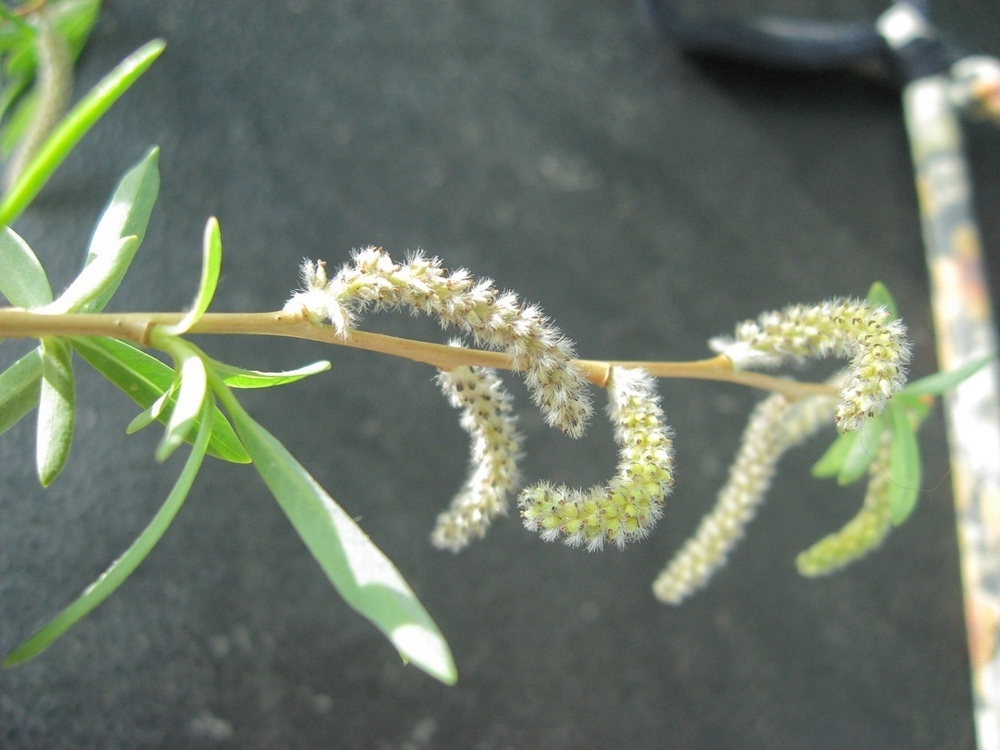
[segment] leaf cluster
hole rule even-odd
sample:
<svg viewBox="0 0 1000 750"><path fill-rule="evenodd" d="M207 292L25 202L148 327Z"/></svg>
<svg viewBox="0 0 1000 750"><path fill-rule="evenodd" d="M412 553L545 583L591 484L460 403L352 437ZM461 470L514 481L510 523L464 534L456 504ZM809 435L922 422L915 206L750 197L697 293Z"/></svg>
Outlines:
<svg viewBox="0 0 1000 750"><path fill-rule="evenodd" d="M325 361L282 373L249 370L214 360L183 337L211 305L223 261L219 223L211 217L205 226L202 272L193 305L177 324L152 326L145 344L167 356L169 364L128 342L107 337L43 336L39 345L0 374L0 435L36 409L37 415L36 467L43 487L56 481L69 456L75 426L76 398L74 361L77 356L134 400L143 409L128 428L131 433L159 421L165 428L154 457L162 463L186 442L190 450L170 494L138 538L82 594L4 658L8 667L38 655L119 587L156 545L185 501L206 454L236 464L252 464L331 582L349 604L383 631L404 658L445 683L456 681L455 665L443 636L393 564L278 440L244 411L235 394L238 388L267 388L291 383L330 368ZM155 40L129 56L71 109L0 203L0 292L15 307L52 315L100 313L118 289L141 245L159 188L158 150L153 148L123 176L95 228L80 273L60 296L54 297L45 270L30 245L10 227L86 132L162 53L164 44ZM0 51L13 52L30 48L31 29L6 9L0 18ZM26 62L7 56L10 70L30 72ZM81 15L84 2L72 6Z"/></svg>

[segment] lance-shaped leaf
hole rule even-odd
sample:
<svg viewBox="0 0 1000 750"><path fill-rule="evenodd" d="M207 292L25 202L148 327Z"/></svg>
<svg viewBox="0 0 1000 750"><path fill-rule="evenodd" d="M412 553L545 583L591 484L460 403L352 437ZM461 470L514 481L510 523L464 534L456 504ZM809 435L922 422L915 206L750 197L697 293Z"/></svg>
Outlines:
<svg viewBox="0 0 1000 750"><path fill-rule="evenodd" d="M85 264L89 266L106 256L116 254L123 238L135 235L140 245L144 237L153 208L157 198L160 182L158 166L159 149L153 148L122 177L94 230L89 246ZM128 265L119 268L120 276L109 279L99 294L80 309L84 312L97 312L102 311L120 284Z"/></svg>
<svg viewBox="0 0 1000 750"><path fill-rule="evenodd" d="M204 363L198 354L185 346L178 346L178 367L179 385L164 435L156 451L156 459L161 462L166 460L188 437L203 411L202 406L207 394L207 375Z"/></svg>
<svg viewBox="0 0 1000 750"><path fill-rule="evenodd" d="M212 402L208 398L204 405L205 412L190 454L179 477L163 505L142 533L118 559L72 603L47 623L26 641L9 653L4 660L4 666L11 666L29 660L43 651L70 628L100 604L121 585L146 557L168 528L187 496L204 457L210 436L208 411Z"/></svg>
<svg viewBox="0 0 1000 750"><path fill-rule="evenodd" d="M126 428L126 434L133 434L137 432L156 421L160 420L163 415L167 413L167 408L175 396L178 383L176 379L171 387L162 393L160 397L133 419Z"/></svg>
<svg viewBox="0 0 1000 750"><path fill-rule="evenodd" d="M886 422L884 415L880 415L874 418L867 419L864 423L861 431L855 433L859 438L853 442L851 449L845 457L837 476L838 485L846 486L864 477L877 451Z"/></svg>
<svg viewBox="0 0 1000 750"><path fill-rule="evenodd" d="M233 388L248 389L267 388L292 383L312 375L324 372L330 369L331 363L325 359L293 370L277 372L265 372L246 369L215 361L211 362L213 371L221 377L227 385Z"/></svg>
<svg viewBox="0 0 1000 750"><path fill-rule="evenodd" d="M174 370L159 360L126 342L108 338L73 338L72 343L75 349L85 361L120 388L143 408L149 407L166 391L170 389L175 377ZM212 409L212 438L207 453L223 460L236 463L249 463L250 459L225 416L217 407Z"/></svg>
<svg viewBox="0 0 1000 750"><path fill-rule="evenodd" d="M191 309L177 324L162 327L163 332L169 335L180 336L187 332L201 317L207 310L214 295L220 273L222 252L221 237L218 221L213 217L208 220L205 230L203 245L203 258L202 271L195 301Z"/></svg>
<svg viewBox="0 0 1000 750"><path fill-rule="evenodd" d="M103 297L109 297L117 287L128 268L139 247L139 240L135 235L120 239L114 251L103 254L87 265L65 291L54 301L38 311L53 314L60 314L84 310L86 306Z"/></svg>
<svg viewBox="0 0 1000 750"><path fill-rule="evenodd" d="M110 107L142 74L163 51L165 44L158 39L145 45L128 57L95 86L69 113L48 138L35 157L26 167L0 204L0 224L11 224L30 203L79 141Z"/></svg>
<svg viewBox="0 0 1000 750"><path fill-rule="evenodd" d="M282 444L249 416L226 387L216 381L213 386L229 414L260 475L327 576L347 603L383 631L403 657L446 684L453 684L457 677L452 657L445 640L431 618L395 567L342 508L337 504L294 458Z"/></svg>
<svg viewBox="0 0 1000 750"><path fill-rule="evenodd" d="M935 373L911 382L906 385L900 395L914 398L927 395L941 395L952 389L987 365L996 358L996 354L988 354L951 371Z"/></svg>
<svg viewBox="0 0 1000 750"><path fill-rule="evenodd" d="M34 115L34 98L31 92L20 96L35 75L36 57L33 48L37 31L22 19L10 13L5 6L0 6L0 13L7 23L0 27L0 52L4 57L4 85L0 91L0 121L4 122L0 137L0 154L6 156L20 137L26 124ZM66 41L70 49L71 57L75 60L82 49L97 18L100 4L99 0L65 0L57 3L47 3L44 11L49 21L55 29ZM16 102L16 110L8 116L8 108Z"/></svg>
<svg viewBox="0 0 1000 750"><path fill-rule="evenodd" d="M14 307L32 308L52 303L52 291L44 269L27 243L9 227L3 227L0 232L0 292Z"/></svg>
<svg viewBox="0 0 1000 750"><path fill-rule="evenodd" d="M894 524L899 525L909 516L915 506L920 491L922 470L918 443L913 425L906 409L894 406L890 408L891 420L891 430L890 475L892 486L890 492L890 514Z"/></svg>
<svg viewBox="0 0 1000 750"><path fill-rule="evenodd" d="M61 471L68 456L73 435L75 416L75 386L72 368L72 351L63 339L45 337L41 345L42 374L40 386L37 428L36 462L40 483L46 487L52 483Z"/></svg>
<svg viewBox="0 0 1000 750"><path fill-rule="evenodd" d="M870 288L867 295L867 299L874 305L884 307L890 314L892 320L898 317L897 307L894 299L885 285L881 282L874 282Z"/></svg>
<svg viewBox="0 0 1000 750"><path fill-rule="evenodd" d="M38 404L42 371L41 347L37 347L21 358L0 375L0 434L2 434L20 420Z"/></svg>
<svg viewBox="0 0 1000 750"><path fill-rule="evenodd" d="M838 435L817 462L813 465L811 472L814 477L823 478L838 476L847 457L852 451L860 436L860 432L846 432Z"/></svg>

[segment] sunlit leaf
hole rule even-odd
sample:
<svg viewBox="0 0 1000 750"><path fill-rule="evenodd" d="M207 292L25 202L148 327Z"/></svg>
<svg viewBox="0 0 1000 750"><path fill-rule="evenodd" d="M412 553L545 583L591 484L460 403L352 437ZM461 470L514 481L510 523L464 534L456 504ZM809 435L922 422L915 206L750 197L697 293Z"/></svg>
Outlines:
<svg viewBox="0 0 1000 750"><path fill-rule="evenodd" d="M127 171L120 181L96 225L89 245L85 265L90 265L109 255L115 255L123 237L136 236L140 245L145 235L150 217L158 195L160 182L158 166L159 149L153 147L139 162ZM117 279L112 279L98 296L81 309L85 312L98 312L104 309L127 270L127 265Z"/></svg>
<svg viewBox="0 0 1000 750"><path fill-rule="evenodd" d="M42 340L41 349L42 373L40 385L37 430L36 461L39 478L42 485L48 487L61 471L68 456L73 436L75 417L75 386L72 365L72 351L63 339L47 337Z"/></svg>
<svg viewBox="0 0 1000 750"><path fill-rule="evenodd" d="M107 338L74 338L71 343L84 360L120 388L143 408L148 407L170 388L175 379L175 370L129 343ZM250 459L228 421L218 408L213 408L212 438L207 453L223 460L236 463L249 463Z"/></svg>
<svg viewBox="0 0 1000 750"><path fill-rule="evenodd" d="M180 379L177 392L164 435L156 451L156 459L161 462L166 460L188 437L202 412L202 405L207 395L207 376L204 363L196 353L186 351L180 360L178 370Z"/></svg>
<svg viewBox="0 0 1000 750"><path fill-rule="evenodd" d="M0 374L0 434L4 433L38 405L42 370L42 360L40 346L32 350Z"/></svg>
<svg viewBox="0 0 1000 750"><path fill-rule="evenodd" d="M383 631L400 652L403 657L446 684L455 683L457 676L451 654L441 633L395 567L348 515L303 468L279 441L249 417L226 387L218 384L217 393L227 410L260 475L325 573L346 602Z"/></svg>
<svg viewBox="0 0 1000 750"><path fill-rule="evenodd" d="M917 501L921 484L921 462L917 438L908 414L901 408L890 408L892 433L891 438L890 469L891 486L890 495L890 511L893 523L899 525L910 515Z"/></svg>
<svg viewBox="0 0 1000 750"><path fill-rule="evenodd" d="M208 308L214 295L220 273L222 252L221 237L218 221L213 217L208 220L204 234L202 271L196 298L191 310L174 326L164 326L164 331L171 335L181 335L187 332L193 324L197 322Z"/></svg>
<svg viewBox="0 0 1000 750"><path fill-rule="evenodd" d="M42 312L54 314L82 311L89 305L101 297L109 297L117 287L139 248L139 239L133 235L120 239L114 252L105 253L87 265L64 292L53 302L43 308Z"/></svg>
<svg viewBox="0 0 1000 750"><path fill-rule="evenodd" d="M160 420L166 412L167 407L173 400L178 382L176 379L169 389L163 392L160 397L133 419L126 428L126 434L133 434L137 432L156 421Z"/></svg>
<svg viewBox="0 0 1000 750"><path fill-rule="evenodd" d="M14 307L31 308L40 306L52 302L52 292L46 273L34 253L25 241L9 227L3 227L0 232L0 292Z"/></svg>
<svg viewBox="0 0 1000 750"><path fill-rule="evenodd" d="M162 41L156 40L145 45L128 57L103 79L72 109L44 143L38 153L26 167L0 204L0 224L12 224L40 191L79 141L110 107L145 71L162 52L165 46Z"/></svg>
<svg viewBox="0 0 1000 750"><path fill-rule="evenodd" d="M224 381L229 387L244 389L264 388L278 386L295 382L309 376L328 371L332 364L328 361L324 360L293 370L278 372L265 372L245 369L219 362L212 362L212 368Z"/></svg>
<svg viewBox="0 0 1000 750"><path fill-rule="evenodd" d="M72 603L6 656L4 666L11 666L29 660L43 651L75 624L93 610L118 588L147 556L172 522L188 494L204 457L210 436L208 411L211 400L206 400L199 430L188 458L179 477L164 503L149 524L127 550L95 581Z"/></svg>

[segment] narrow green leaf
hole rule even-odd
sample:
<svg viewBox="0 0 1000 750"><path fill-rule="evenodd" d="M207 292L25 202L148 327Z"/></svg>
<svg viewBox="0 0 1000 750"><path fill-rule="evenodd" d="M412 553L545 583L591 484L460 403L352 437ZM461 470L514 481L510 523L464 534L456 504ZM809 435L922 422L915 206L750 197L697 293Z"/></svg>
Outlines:
<svg viewBox="0 0 1000 750"><path fill-rule="evenodd" d="M0 73L3 79L3 85L0 89L0 120L5 123L0 133L0 153L8 155L34 111L37 98L34 89L21 96L34 77L37 65L34 49L38 32L34 27L17 17L12 17L12 24L0 26L0 53L3 57L4 68ZM73 61L78 57L97 19L100 4L98 0L66 0L58 3L48 3L45 12L49 21L58 33L66 39ZM8 108L17 101L16 113L8 117ZM10 13L0 4L0 14Z"/></svg>
<svg viewBox="0 0 1000 750"><path fill-rule="evenodd" d="M207 399L204 404L205 410L194 444L181 473L163 505L148 525L122 556L118 559L73 602L5 657L4 666L12 666L37 656L74 625L99 605L122 584L147 556L172 522L188 494L205 455L210 436L208 410L211 406L211 400Z"/></svg>
<svg viewBox="0 0 1000 750"><path fill-rule="evenodd" d="M0 291L14 307L33 308L53 302L52 292L46 273L34 253L25 241L9 227L3 227L0 233Z"/></svg>
<svg viewBox="0 0 1000 750"><path fill-rule="evenodd" d="M176 325L163 327L166 334L180 336L187 332L201 317L207 310L215 293L220 272L222 252L221 237L218 221L213 217L208 220L205 230L203 245L203 258L202 271L196 298L191 310Z"/></svg>
<svg viewBox="0 0 1000 750"><path fill-rule="evenodd" d="M42 375L40 383L36 454L37 469L41 484L46 488L54 481L62 469L68 456L73 435L75 418L75 386L72 368L72 351L63 339L45 337L41 345Z"/></svg>
<svg viewBox="0 0 1000 750"><path fill-rule="evenodd" d="M886 286L881 282L874 282L868 291L867 298L873 305L885 307L890 314L891 318L894 319L898 317L897 306L892 296Z"/></svg>
<svg viewBox="0 0 1000 750"><path fill-rule="evenodd" d="M158 195L160 180L158 166L159 149L154 147L135 165L126 172L117 186L95 227L89 246L85 265L89 265L108 255L116 255L123 237L136 236L140 245L144 238L150 217ZM81 308L82 312L101 312L118 287L127 269L126 265L117 279L109 280L101 294Z"/></svg>
<svg viewBox="0 0 1000 750"><path fill-rule="evenodd" d="M42 373L42 360L40 346L34 349L12 365L0 375L0 434L4 433L35 407L39 403L40 384Z"/></svg>
<svg viewBox="0 0 1000 750"><path fill-rule="evenodd" d="M148 407L170 388L175 378L174 370L162 362L128 343L108 338L72 338L72 344L82 358L144 408ZM209 445L208 454L226 461L243 464L251 462L249 457L223 413L216 406L213 410L212 439Z"/></svg>
<svg viewBox="0 0 1000 750"><path fill-rule="evenodd" d="M221 377L227 385L233 388L248 389L273 387L295 382L309 376L324 372L330 369L331 365L330 361L322 360L294 370L279 372L264 372L245 369L215 361L211 362L213 371Z"/></svg>
<svg viewBox="0 0 1000 750"><path fill-rule="evenodd" d="M156 421L160 420L164 414L167 406L174 397L176 391L177 381L175 380L171 387L167 390L148 407L133 419L126 428L126 434L133 434L137 432Z"/></svg>
<svg viewBox="0 0 1000 750"><path fill-rule="evenodd" d="M145 71L162 52L166 45L160 39L146 44L123 61L103 79L73 108L56 128L4 198L0 208L0 224L12 224L34 198L79 141L110 107Z"/></svg>
<svg viewBox="0 0 1000 750"><path fill-rule="evenodd" d="M883 414L879 416L865 420L861 431L857 432L858 438L845 458L837 476L838 485L845 486L854 482L865 476L877 450L886 421Z"/></svg>
<svg viewBox="0 0 1000 750"><path fill-rule="evenodd" d="M204 363L195 352L186 352L179 362L178 370L180 379L176 397L163 438L156 451L156 461L164 462L188 437L202 412L202 406L207 394L207 375Z"/></svg>
<svg viewBox="0 0 1000 750"><path fill-rule="evenodd" d="M18 99L11 109L11 113L3 118L3 126L0 130L0 156L5 160L9 158L24 135L34 118L38 107L39 95L37 90L30 90ZM15 95L24 89L27 85L27 81L21 80L15 83L11 82L0 96L0 116L3 116L14 101Z"/></svg>
<svg viewBox="0 0 1000 750"><path fill-rule="evenodd" d="M260 475L331 582L348 604L382 630L403 656L434 677L447 684L453 684L457 678L455 667L446 642L433 621L395 567L342 508L337 504L294 458L283 445L248 415L225 386L215 382L216 392L229 414Z"/></svg>
<svg viewBox="0 0 1000 750"><path fill-rule="evenodd" d="M941 395L952 389L987 365L995 359L996 354L988 354L951 371L935 373L907 384L900 393L914 397L926 395Z"/></svg>
<svg viewBox="0 0 1000 750"><path fill-rule="evenodd" d="M848 455L860 437L860 432L846 432L838 435L820 458L813 466L811 470L812 475L817 478L825 478L838 476Z"/></svg>
<svg viewBox="0 0 1000 750"><path fill-rule="evenodd" d="M890 475L892 486L890 492L890 512L893 523L898 526L909 516L916 504L921 486L921 462L917 438L909 417L904 409L890 407L892 436L891 434Z"/></svg>
<svg viewBox="0 0 1000 750"><path fill-rule="evenodd" d="M97 299L110 296L120 283L139 247L139 240L135 235L120 239L114 251L100 255L92 262L87 264L66 290L54 301L39 311L54 314L82 311Z"/></svg>

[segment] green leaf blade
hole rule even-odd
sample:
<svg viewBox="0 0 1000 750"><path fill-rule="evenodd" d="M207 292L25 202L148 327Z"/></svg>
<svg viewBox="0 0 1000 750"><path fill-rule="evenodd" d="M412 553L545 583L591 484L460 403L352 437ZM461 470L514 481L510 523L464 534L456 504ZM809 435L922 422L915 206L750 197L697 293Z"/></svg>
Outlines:
<svg viewBox="0 0 1000 750"><path fill-rule="evenodd" d="M102 297L110 297L119 284L139 248L139 239L135 235L120 239L114 251L99 256L94 262L87 264L66 290L54 301L41 310L47 313L58 314L81 311Z"/></svg>
<svg viewBox="0 0 1000 750"><path fill-rule="evenodd" d="M876 282L871 285L866 298L874 305L884 307L889 313L892 319L896 319L898 316L897 306L894 299L886 286L881 282Z"/></svg>
<svg viewBox="0 0 1000 750"><path fill-rule="evenodd" d="M902 389L901 394L912 397L941 395L954 388L962 382L972 376L995 359L996 354L989 354L969 362L955 370L944 372L938 372L909 383Z"/></svg>
<svg viewBox="0 0 1000 750"><path fill-rule="evenodd" d="M41 263L26 242L10 228L5 226L0 233L0 292L13 306L30 309L51 303L53 298L50 284Z"/></svg>
<svg viewBox="0 0 1000 750"><path fill-rule="evenodd" d="M212 370L220 376L229 387L243 389L253 389L273 387L296 382L306 377L328 371L331 367L331 363L325 359L293 370L278 372L265 372L245 369L219 362L212 362Z"/></svg>
<svg viewBox="0 0 1000 750"><path fill-rule="evenodd" d="M40 347L34 349L9 367L0 376L0 435L5 432L38 405L40 392L40 383L42 375L42 359Z"/></svg>
<svg viewBox="0 0 1000 750"><path fill-rule="evenodd" d="M36 156L27 166L0 204L0 224L12 224L34 198L80 140L120 96L124 94L160 55L165 47L165 43L159 39L148 43L129 56L98 83L67 115L45 142Z"/></svg>
<svg viewBox="0 0 1000 750"><path fill-rule="evenodd" d="M845 458L837 476L837 481L840 486L845 486L853 483L865 476L877 450L886 421L880 414L879 416L865 420L861 431L854 433L859 437L854 442L850 451Z"/></svg>
<svg viewBox="0 0 1000 750"><path fill-rule="evenodd" d="M180 379L174 404L164 435L156 451L156 461L163 462L186 440L198 421L199 414L203 412L202 406L207 396L207 375L204 363L196 353L186 353L180 363L178 370Z"/></svg>
<svg viewBox="0 0 1000 750"><path fill-rule="evenodd" d="M123 238L131 236L136 237L140 246L144 238L160 186L158 163L159 149L154 147L136 164L123 175L95 227L88 249L85 265L89 265L108 255L115 255ZM127 269L126 265L118 278L109 280L103 291L81 308L82 312L98 312L102 311L118 287Z"/></svg>
<svg viewBox="0 0 1000 750"><path fill-rule="evenodd" d="M38 655L105 600L128 578L147 556L172 522L188 494L205 455L210 435L208 411L212 400L206 400L203 418L192 449L176 482L164 503L151 521L129 548L95 581L74 601L5 657L4 666L12 666L26 661Z"/></svg>
<svg viewBox="0 0 1000 750"><path fill-rule="evenodd" d="M41 347L42 373L40 384L37 430L36 462L39 479L43 487L48 487L58 476L66 462L72 441L75 421L75 385L72 367L72 351L65 341L57 338L44 338Z"/></svg>
<svg viewBox="0 0 1000 750"><path fill-rule="evenodd" d="M175 377L174 370L162 362L128 343L108 338L77 338L72 339L73 346L80 356L111 382L122 390L144 409L149 407L166 391L170 389ZM212 437L207 454L228 462L245 464L250 462L250 458L226 418L218 408L214 407L212 411Z"/></svg>
<svg viewBox="0 0 1000 750"><path fill-rule="evenodd" d="M457 676L451 653L443 636L395 567L348 515L274 437L249 417L223 385L216 391L230 414L238 433L251 456L260 475L331 582L347 603L384 632L403 657L446 684L454 684Z"/></svg>
<svg viewBox="0 0 1000 750"><path fill-rule="evenodd" d="M839 475L846 459L860 438L860 432L846 432L838 435L820 458L813 466L811 470L812 477L820 478L835 477Z"/></svg>
<svg viewBox="0 0 1000 750"><path fill-rule="evenodd" d="M196 323L207 310L215 293L221 269L222 246L220 228L217 220L213 217L208 220L204 234L202 271L196 298L191 310L175 325L163 327L166 334L179 336L183 335Z"/></svg>
<svg viewBox="0 0 1000 750"><path fill-rule="evenodd" d="M921 484L922 474L919 446L914 428L904 408L890 408L891 418L891 430L890 477L892 484L890 492L890 513L894 526L903 523L913 510L918 498Z"/></svg>

